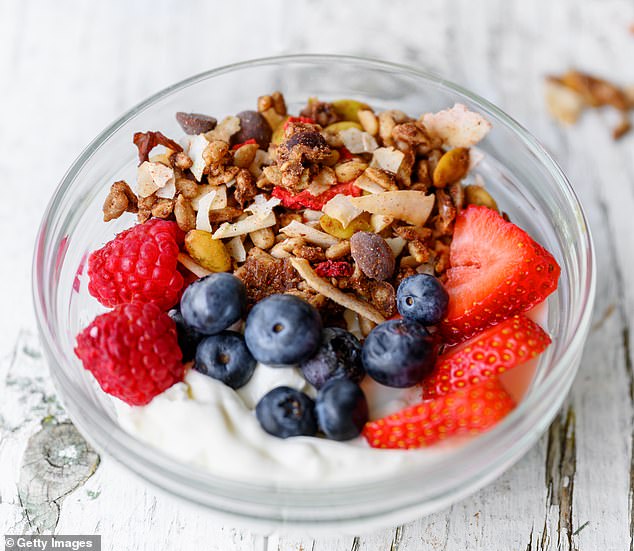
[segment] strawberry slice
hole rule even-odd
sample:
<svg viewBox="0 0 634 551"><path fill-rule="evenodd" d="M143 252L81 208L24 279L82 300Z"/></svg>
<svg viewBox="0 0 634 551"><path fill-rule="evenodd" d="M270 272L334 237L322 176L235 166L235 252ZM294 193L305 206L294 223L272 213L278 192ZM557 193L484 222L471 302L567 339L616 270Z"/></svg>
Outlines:
<svg viewBox="0 0 634 551"><path fill-rule="evenodd" d="M456 435L474 435L488 430L504 417L515 407L515 403L498 380L494 378L440 397L410 406L392 415L366 423L362 433L371 446L377 448L416 448L428 446Z"/></svg>
<svg viewBox="0 0 634 551"><path fill-rule="evenodd" d="M493 377L517 366L540 354L551 343L551 339L541 327L524 315L519 314L498 324L467 341L451 349L437 359L435 370L422 381L422 398L427 399L437 397Z"/></svg>
<svg viewBox="0 0 634 551"><path fill-rule="evenodd" d="M515 224L506 221L496 212L485 207L470 206L457 217L450 253L450 264L445 285L450 297L447 316L441 325L442 333L448 343L458 343L517 313L525 312L542 301L556 289L560 272L560 268L552 255Z"/></svg>

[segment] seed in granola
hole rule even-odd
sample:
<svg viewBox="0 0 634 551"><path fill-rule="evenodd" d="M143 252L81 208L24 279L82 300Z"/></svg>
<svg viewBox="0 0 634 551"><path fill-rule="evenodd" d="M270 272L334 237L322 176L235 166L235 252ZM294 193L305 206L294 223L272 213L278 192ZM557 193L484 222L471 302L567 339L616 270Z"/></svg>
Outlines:
<svg viewBox="0 0 634 551"><path fill-rule="evenodd" d="M230 270L232 265L230 257L222 241L213 239L208 231L193 229L186 234L184 244L188 253L195 262L207 270L214 272L224 272Z"/></svg>
<svg viewBox="0 0 634 551"><path fill-rule="evenodd" d="M195 228L196 226L196 214L189 200L182 194L177 196L174 206L174 215L178 225L181 230L186 232Z"/></svg>
<svg viewBox="0 0 634 551"><path fill-rule="evenodd" d="M351 254L361 271L369 278L381 281L388 279L392 276L395 268L395 260L391 249L384 239L376 234L369 232L357 232L350 238Z"/></svg>
<svg viewBox="0 0 634 551"><path fill-rule="evenodd" d="M332 245L326 249L325 255L327 259L332 260L337 260L345 257L350 254L350 242L347 240L343 240L338 243Z"/></svg>
<svg viewBox="0 0 634 551"><path fill-rule="evenodd" d="M117 181L112 186L103 206L103 218L105 223L120 217L125 212L129 212L134 213L138 212L138 203L137 198L129 186L125 181Z"/></svg>
<svg viewBox="0 0 634 551"><path fill-rule="evenodd" d="M214 129L217 124L217 119L207 115L195 113L176 112L176 119L179 124L185 133L189 135L195 135L205 133Z"/></svg>
<svg viewBox="0 0 634 551"><path fill-rule="evenodd" d="M433 172L433 183L438 188L443 188L449 184L459 181L466 176L469 169L469 150L465 148L455 148L446 152L439 160Z"/></svg>
<svg viewBox="0 0 634 551"><path fill-rule="evenodd" d="M465 203L469 205L473 204L474 205L485 206L498 212L498 206L493 198L484 187L476 185L469 185L464 188Z"/></svg>
<svg viewBox="0 0 634 551"><path fill-rule="evenodd" d="M240 112L236 115L240 120L240 130L231 137L232 144L236 144L245 142L251 139L255 140L261 149L267 149L271 140L272 135L272 131L271 127L263 115L256 111L249 110Z"/></svg>
<svg viewBox="0 0 634 551"><path fill-rule="evenodd" d="M248 168L252 163L259 148L257 143L243 145L233 152L234 162L234 166L241 168Z"/></svg>
<svg viewBox="0 0 634 551"><path fill-rule="evenodd" d="M299 245L292 250L293 254L297 257L306 259L310 262L320 262L324 261L326 257L322 248L320 247L308 245Z"/></svg>
<svg viewBox="0 0 634 551"><path fill-rule="evenodd" d="M349 239L355 232L362 231L367 231L371 229L370 218L370 213L365 212L355 218L344 228L340 221L326 214L321 217L319 221L320 225L323 230L331 235L340 239Z"/></svg>

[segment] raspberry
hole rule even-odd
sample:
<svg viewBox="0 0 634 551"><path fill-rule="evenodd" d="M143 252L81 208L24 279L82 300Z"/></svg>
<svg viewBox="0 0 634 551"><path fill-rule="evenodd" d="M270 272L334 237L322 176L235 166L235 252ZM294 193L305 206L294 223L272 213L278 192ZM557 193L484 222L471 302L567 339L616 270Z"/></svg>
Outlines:
<svg viewBox="0 0 634 551"><path fill-rule="evenodd" d="M89 293L105 306L110 307L135 301L156 303L160 308L166 310L175 305L179 299L184 280L177 268L177 257L179 253L179 245L183 239L183 234L175 222L153 219L143 224L139 224L119 234L102 248L92 253L88 261Z"/></svg>
<svg viewBox="0 0 634 551"><path fill-rule="evenodd" d="M114 310L96 317L94 321L77 336L76 354L82 362L85 368L91 372L105 392L118 398L131 405L143 405L184 377L184 367L182 363L182 353L178 345L175 322L155 304L137 302L117 306Z"/></svg>

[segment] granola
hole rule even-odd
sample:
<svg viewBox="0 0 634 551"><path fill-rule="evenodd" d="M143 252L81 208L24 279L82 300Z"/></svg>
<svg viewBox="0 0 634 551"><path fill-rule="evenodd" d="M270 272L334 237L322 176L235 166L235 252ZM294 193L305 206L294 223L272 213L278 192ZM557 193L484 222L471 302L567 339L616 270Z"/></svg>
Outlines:
<svg viewBox="0 0 634 551"><path fill-rule="evenodd" d="M124 181L114 183L103 206L104 220L111 221L126 212L136 213L141 223L153 217L174 220L186 234L186 251L178 256L183 268L198 277L217 271L231 271L246 284L249 305L274 293L290 293L303 297L322 311L331 323L345 325L346 312L352 312L365 332L396 313L395 290L404 276L428 272L442 279L449 264L449 250L455 217L468 203L497 206L478 180L466 180L479 156L471 149L491 128L487 120L459 104L438 113L426 113L416 119L398 110L375 112L370 106L355 100L324 101L311 97L298 116L289 116L283 94L276 92L258 99L256 109L218 118L205 114L179 112L175 115L185 134L178 143L157 131L135 133L133 140L139 151L138 177L134 190ZM602 87L603 101L616 106L618 98ZM150 157L156 146L163 146L165 151Z"/></svg>

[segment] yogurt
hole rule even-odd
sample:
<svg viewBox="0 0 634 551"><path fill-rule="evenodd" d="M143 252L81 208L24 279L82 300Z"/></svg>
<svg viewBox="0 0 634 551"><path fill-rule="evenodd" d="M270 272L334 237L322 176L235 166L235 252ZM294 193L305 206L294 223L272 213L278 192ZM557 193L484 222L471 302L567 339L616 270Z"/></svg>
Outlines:
<svg viewBox="0 0 634 551"><path fill-rule="evenodd" d="M457 438L420 450L386 450L370 448L362 436L344 443L315 437L276 438L262 430L253 411L260 398L270 390L279 386L288 386L315 396L315 389L307 383L298 369L290 367L282 368L258 364L249 383L236 391L216 380L190 369L183 383L176 384L144 406L130 406L115 399L115 407L121 426L132 435L183 462L200 467L214 475L242 481L303 486L322 483L346 483L379 479L411 467L437 461L450 453L465 440ZM405 389L388 388L366 377L361 385L368 399L371 420L397 411L420 400L420 387ZM520 401L533 379L539 359L535 359L504 374L501 380L516 400ZM544 327L547 315L546 305L539 305L529 315Z"/></svg>

